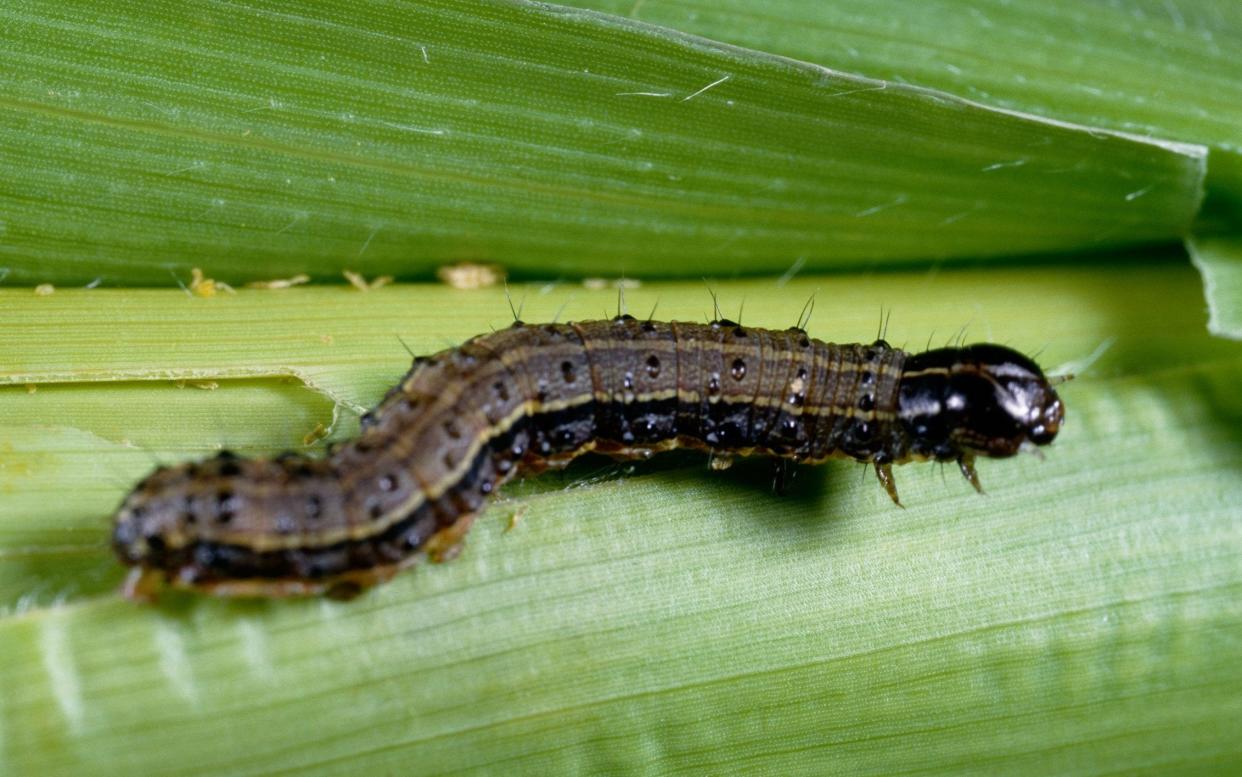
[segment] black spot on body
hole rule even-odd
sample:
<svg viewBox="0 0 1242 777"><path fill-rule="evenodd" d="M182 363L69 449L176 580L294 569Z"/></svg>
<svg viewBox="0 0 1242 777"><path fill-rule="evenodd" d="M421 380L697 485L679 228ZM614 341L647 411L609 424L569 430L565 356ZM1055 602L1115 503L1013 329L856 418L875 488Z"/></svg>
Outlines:
<svg viewBox="0 0 1242 777"><path fill-rule="evenodd" d="M870 424L864 421L855 421L846 428L844 436L844 449L850 455L862 459L869 459L871 454L872 428Z"/></svg>
<svg viewBox="0 0 1242 777"><path fill-rule="evenodd" d="M215 546L209 543L201 543L195 546L193 553L193 563L199 567L210 569L218 562L218 555Z"/></svg>
<svg viewBox="0 0 1242 777"><path fill-rule="evenodd" d="M743 425L735 421L727 421L717 426L716 431L716 435L721 446L728 447L738 447L743 445L745 441L744 430Z"/></svg>
<svg viewBox="0 0 1242 777"><path fill-rule="evenodd" d="M659 376L661 367L659 358L653 354L646 359L646 371L650 379L654 379Z"/></svg>
<svg viewBox="0 0 1242 777"><path fill-rule="evenodd" d="M226 490L222 490L216 493L216 520L221 524L228 524L235 517L235 513L238 505L235 496L233 492Z"/></svg>

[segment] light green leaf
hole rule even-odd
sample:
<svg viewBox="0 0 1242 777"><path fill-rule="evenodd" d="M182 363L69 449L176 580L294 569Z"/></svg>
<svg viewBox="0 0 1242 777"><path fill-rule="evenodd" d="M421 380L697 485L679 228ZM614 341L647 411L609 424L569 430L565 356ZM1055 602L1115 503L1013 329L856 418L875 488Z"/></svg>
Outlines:
<svg viewBox="0 0 1242 777"><path fill-rule="evenodd" d="M763 461L714 475L699 457L661 459L630 471L598 461L513 488L479 519L460 559L414 570L351 603L281 601L245 604L169 595L157 608L126 603L111 590L122 573L106 551L106 515L149 460L203 455L220 444L265 451L287 446L332 413L319 391L366 406L409 364L395 334L423 353L508 321L502 294L399 285L370 293L319 287L193 299L175 291L0 292L10 338L0 409L0 530L0 655L0 772L10 774L263 773L892 773L916 770L983 773L1228 772L1242 764L1236 726L1242 707L1236 648L1242 643L1242 479L1242 350L1203 332L1194 271L1180 262L1138 263L1123 273L1056 264L1033 268L718 283L726 313L743 301L749 324L787 326L810 293L818 292L812 334L841 341L872 339L880 306L895 310L888 337L913 349L952 338L969 321L968 338L1007 342L1081 374L1063 387L1069 423L1046 457L981 463L986 496L976 496L956 474L917 464L897 470L906 510L895 509L870 475L845 462L801 471L791 495L774 497ZM516 287L529 319L600 317L615 306L614 292ZM698 321L710 305L700 283L649 283L627 294L630 310ZM175 378L220 381L217 389L177 388ZM303 376L317 391L267 377Z"/></svg>
<svg viewBox="0 0 1242 777"><path fill-rule="evenodd" d="M443 0L406 4L290 2L152 4L95 0L87 3L28 2L0 7L0 143L7 165L0 182L0 265L14 282L169 284L197 264L227 282L301 274L336 278L343 269L424 277L449 260L490 260L529 277L624 272L640 277L783 271L798 262L812 268L1082 250L1180 238L1186 234L1203 192L1203 147L1147 142L991 110L944 94L856 76L622 19L540 3Z"/></svg>
<svg viewBox="0 0 1242 777"><path fill-rule="evenodd" d="M1209 312L1208 328L1214 334L1235 339L1242 339L1242 237L1231 236L1196 237L1188 241L1188 248L1195 265L1203 276Z"/></svg>

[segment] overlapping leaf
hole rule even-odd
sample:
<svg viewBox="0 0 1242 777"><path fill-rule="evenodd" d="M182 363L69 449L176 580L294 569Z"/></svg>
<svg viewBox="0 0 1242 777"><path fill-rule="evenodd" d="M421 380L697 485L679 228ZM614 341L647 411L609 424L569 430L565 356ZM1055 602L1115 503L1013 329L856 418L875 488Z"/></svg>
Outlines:
<svg viewBox="0 0 1242 777"><path fill-rule="evenodd" d="M1141 141L1019 116L890 80L874 80L600 14L521 2L357 3L339 7L303 2L20 4L0 9L0 70L7 74L0 106L0 146L8 150L0 191L0 260L14 282L169 284L196 264L230 282L304 274L337 278L342 269L425 277L445 261L488 260L527 275L778 273L798 262L814 268L1055 252L1178 239L1187 231L1202 198L1203 147Z"/></svg>

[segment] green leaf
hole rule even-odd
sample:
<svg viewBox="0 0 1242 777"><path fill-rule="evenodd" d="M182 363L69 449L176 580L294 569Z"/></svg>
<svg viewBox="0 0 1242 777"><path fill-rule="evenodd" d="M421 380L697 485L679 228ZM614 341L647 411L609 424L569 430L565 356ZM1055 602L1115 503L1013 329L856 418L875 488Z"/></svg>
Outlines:
<svg viewBox="0 0 1242 777"><path fill-rule="evenodd" d="M1242 207L1240 6L1225 0L890 2L592 1L638 20L512 1L148 3L36 1L0 7L0 280L61 287L0 293L0 774L297 773L1229 773L1241 770L1242 645L1242 350L1204 333L1197 280L1180 253L1068 258L1065 251L1184 238L1209 283L1213 331L1237 336L1236 232ZM225 445L258 456L355 433L355 413L375 402L418 354L449 347L510 318L502 292L399 285L369 292L318 286L201 297L168 290L63 288L95 281L169 286L197 265L224 282L356 270L419 276L458 260L494 260L525 276L628 275L645 283L627 294L631 312L700 321L710 306L702 282L651 282L654 277L786 272L786 277L714 283L727 314L783 328L815 291L813 334L840 341L874 339L879 311L895 310L888 338L915 351L957 336L1009 343L1078 378L1062 387L1070 421L1045 458L981 462L985 497L930 464L897 470L905 510L894 509L872 476L846 461L801 471L788 497L773 496L766 462L740 463L723 478L693 454L629 466L598 459L505 488L453 563L417 568L355 601L228 602L171 594L153 608L120 600L107 518L126 490L156 463L202 457ZM608 316L616 295L559 284L512 288L528 320ZM941 261L1049 252L1024 268L941 269ZM789 277L821 268L895 266L936 258L931 271Z"/></svg>
<svg viewBox="0 0 1242 777"><path fill-rule="evenodd" d="M880 307L895 310L888 338L915 350L951 338L969 321L968 338L1006 342L1080 375L1062 388L1069 422L1042 462L1032 457L980 463L986 496L928 464L898 468L905 510L894 509L872 476L845 462L802 470L790 496L774 497L765 463L743 464L723 478L697 457L662 457L632 470L598 460L513 487L480 518L458 560L415 569L353 602L289 601L242 603L169 595L156 608L123 602L112 589L122 572L106 550L107 516L132 478L159 460L202 455L223 444L264 452L293 444L316 423L331 424L330 393L345 409L374 402L409 364L397 334L417 352L436 350L509 320L502 293L414 286L246 291L202 300L173 291L0 291L7 332L0 433L0 644L0 772L11 774L509 772L878 773L913 771L1010 773L1227 772L1242 764L1235 726L1242 707L1236 648L1242 638L1242 479L1242 350L1203 332L1196 274L1182 262L1144 262L1119 273L1062 263L1028 268L717 283L726 313L743 302L749 324L787 327L812 291L818 294L812 334L841 341L873 339ZM612 290L514 288L528 319L599 317L617 304ZM710 304L701 283L648 283L626 295L631 311L699 321Z"/></svg>
<svg viewBox="0 0 1242 777"><path fill-rule="evenodd" d="M1242 57L1242 4L1229 0L1047 0L1039 2L1000 0L934 0L913 4L899 0L834 0L830 2L730 0L708 3L692 0L568 0L570 5L615 13L714 39L876 78L938 89L988 105L1126 133L1210 145L1206 182L1207 197L1197 230L1201 234L1237 233L1242 227ZM1238 299L1218 296L1229 290L1230 262L1192 247L1204 277L1205 295L1213 312L1212 332L1236 338L1239 328L1226 323Z"/></svg>
<svg viewBox="0 0 1242 777"><path fill-rule="evenodd" d="M1188 248L1195 265L1203 276L1209 312L1208 329L1214 334L1235 339L1242 339L1242 237L1232 236L1207 236L1190 239Z"/></svg>
<svg viewBox="0 0 1242 777"><path fill-rule="evenodd" d="M835 0L826 3L801 0L662 0L655 2L624 0L568 0L569 5L602 10L755 49L775 53L874 78L931 87L989 105L1122 132L1210 145L1221 170L1212 169L1208 185L1242 214L1242 57L1242 5L1231 0L1042 0L1033 3L1007 0L929 0L914 4L900 0Z"/></svg>
<svg viewBox="0 0 1242 777"><path fill-rule="evenodd" d="M992 110L942 93L848 74L609 16L535 3L444 0L407 4L282 2L156 4L94 0L86 3L37 2L0 7L0 72L5 73L0 128L7 169L0 179L0 256L12 282L169 284L196 265L229 282L305 274L336 278L343 269L424 277L445 261L489 259L527 277L627 272L640 277L783 271L796 263L822 268L1093 249L1182 238L1202 199L1204 148L1130 138Z"/></svg>

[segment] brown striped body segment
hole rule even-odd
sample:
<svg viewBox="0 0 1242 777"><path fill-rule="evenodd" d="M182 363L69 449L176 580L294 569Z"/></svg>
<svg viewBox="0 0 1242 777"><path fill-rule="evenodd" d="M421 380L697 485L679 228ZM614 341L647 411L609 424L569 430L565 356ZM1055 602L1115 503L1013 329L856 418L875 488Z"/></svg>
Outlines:
<svg viewBox="0 0 1242 777"><path fill-rule="evenodd" d="M621 315L614 320L509 327L417 361L404 378L363 421L360 436L319 459L289 454L270 460L243 460L230 455L155 471L128 496L117 515L112 543L122 561L135 567L129 592L142 597L164 584L231 595L350 594L389 577L419 556L447 557L491 494L513 476L559 466L592 449L617 457L643 457L678 446L709 451L723 467L735 455L766 455L810 464L841 457L872 463L895 501L890 465L914 459L957 460L974 484L973 455L1012 455L1022 444L1050 442L1061 420L1061 403L1035 365L998 345L945 349L912 356L881 341L868 345L836 345L811 339L801 329L765 330L719 321L708 324L642 321ZM961 413L969 404L978 418Z"/></svg>

